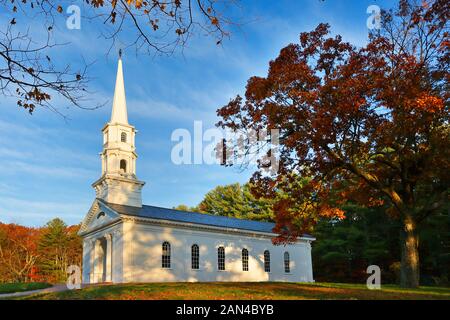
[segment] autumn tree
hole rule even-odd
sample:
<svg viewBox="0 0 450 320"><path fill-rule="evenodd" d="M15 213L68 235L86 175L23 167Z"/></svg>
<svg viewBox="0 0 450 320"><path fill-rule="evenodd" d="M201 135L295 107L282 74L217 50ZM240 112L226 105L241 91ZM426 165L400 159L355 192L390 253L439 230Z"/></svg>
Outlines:
<svg viewBox="0 0 450 320"><path fill-rule="evenodd" d="M25 282L29 280L30 273L36 265L39 255L37 249L37 244L40 234L39 230L35 228L30 228L14 224L4 224L0 223L0 282Z"/></svg>
<svg viewBox="0 0 450 320"><path fill-rule="evenodd" d="M82 266L82 257L83 253L82 238L78 234L81 224L76 225L71 225L66 228L66 233L68 238L67 255L67 261L68 265L73 265Z"/></svg>
<svg viewBox="0 0 450 320"><path fill-rule="evenodd" d="M55 57L59 47L66 44L55 37L55 30L64 30L66 26L66 11L72 3L65 1L0 0L0 7L5 23L0 24L0 92L3 96L16 97L18 106L32 113L36 107L45 107L60 113L52 101L57 97L61 97L70 104L78 107L92 109L100 105L92 105L86 100L87 86L89 79L87 72L90 63L84 63L79 67L74 67L72 63L58 61ZM196 34L209 35L218 45L229 35L231 26L238 24L228 17L237 6L237 1L233 0L218 1L214 0L171 0L167 1L153 0L146 1L138 0L87 0L76 3L84 21L96 24L99 36L109 41L110 46L105 48L105 55L116 45L124 49L129 48L144 54L170 54L179 48L183 49L191 37ZM42 29L30 28L32 22L36 26L40 25Z"/></svg>
<svg viewBox="0 0 450 320"><path fill-rule="evenodd" d="M290 196L277 202L275 208L278 237L275 242L289 242L313 225L319 216L345 218L340 206L350 199L369 207L384 204L389 207L387 214L401 222L401 285L407 287L417 287L419 283L419 247L418 229L425 219L437 213L449 199L450 157L449 96L448 86L449 72L449 39L448 31L449 3L443 0L425 1L401 0L397 8L383 13L381 30L372 33L367 45L359 49L342 40L341 36L329 37L329 25L321 24L313 31L300 34L299 43L289 45L281 50L280 55L270 63L267 77L250 77L246 88L245 99L239 96L217 111L221 119L219 126L236 130L280 129L279 172L271 176L262 171L267 163L260 161L258 170L252 180L257 186L254 193L268 197L283 189ZM306 184L293 184L288 182L292 172L312 179Z"/></svg>

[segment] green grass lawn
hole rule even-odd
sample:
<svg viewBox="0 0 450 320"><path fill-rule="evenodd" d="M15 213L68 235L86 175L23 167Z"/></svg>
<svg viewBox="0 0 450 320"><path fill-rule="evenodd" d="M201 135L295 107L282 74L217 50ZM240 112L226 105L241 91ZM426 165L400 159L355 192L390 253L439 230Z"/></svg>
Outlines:
<svg viewBox="0 0 450 320"><path fill-rule="evenodd" d="M52 286L51 284L38 282L33 282L35 283L0 283L0 294L11 293L19 292L28 291L47 288Z"/></svg>
<svg viewBox="0 0 450 320"><path fill-rule="evenodd" d="M273 283L162 283L140 284L107 285L89 286L81 290L50 293L24 297L19 299L106 299L139 300L181 299L192 300L207 299L211 300L224 299L236 300L243 299L253 300L260 299L302 300L307 299L359 299L363 300L374 299L387 299L391 300L406 299L439 299L450 300L450 288L422 287L418 289L402 289L397 286L389 285L383 286L381 290L368 290L365 285L351 284L323 283L308 284L296 283Z"/></svg>

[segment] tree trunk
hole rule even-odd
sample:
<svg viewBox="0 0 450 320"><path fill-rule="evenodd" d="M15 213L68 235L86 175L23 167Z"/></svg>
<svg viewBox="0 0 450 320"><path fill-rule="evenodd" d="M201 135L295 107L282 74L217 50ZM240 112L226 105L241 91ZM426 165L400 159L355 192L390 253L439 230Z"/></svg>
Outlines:
<svg viewBox="0 0 450 320"><path fill-rule="evenodd" d="M419 243L419 239L417 234L416 225L412 217L408 215L404 220L402 233L401 236L401 259L400 282L401 286L405 288L417 288L419 285L420 272L419 267L419 253L418 249Z"/></svg>

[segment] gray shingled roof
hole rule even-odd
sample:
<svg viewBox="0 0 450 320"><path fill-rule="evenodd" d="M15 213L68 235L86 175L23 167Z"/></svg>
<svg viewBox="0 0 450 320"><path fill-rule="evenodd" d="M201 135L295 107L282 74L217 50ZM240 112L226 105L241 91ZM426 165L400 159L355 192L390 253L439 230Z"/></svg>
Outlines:
<svg viewBox="0 0 450 320"><path fill-rule="evenodd" d="M193 212L189 212L153 206L144 205L140 208L113 204L106 204L112 209L121 214L126 215L155 219L174 221L197 224L219 227L245 230L271 233L275 225L274 223L254 221L207 214ZM312 237L309 235L303 235L306 237Z"/></svg>

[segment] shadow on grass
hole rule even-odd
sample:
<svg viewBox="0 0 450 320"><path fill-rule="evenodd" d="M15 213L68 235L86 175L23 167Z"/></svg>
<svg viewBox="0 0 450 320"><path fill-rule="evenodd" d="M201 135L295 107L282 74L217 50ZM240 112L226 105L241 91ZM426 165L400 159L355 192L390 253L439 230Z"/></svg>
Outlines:
<svg viewBox="0 0 450 320"><path fill-rule="evenodd" d="M143 300L163 300L167 299L186 300L285 300L320 299L331 299L346 300L350 299L367 300L374 300L378 299L389 300L418 299L443 299L450 300L450 289L439 288L443 291L431 291L427 288L414 291L406 290L393 286L380 290L369 290L363 285L317 283L313 284L268 282L258 283L214 282L216 283L162 283L103 285L90 286L81 290L50 293L25 297L25 299L60 299L65 300L69 299L84 300L98 299Z"/></svg>

